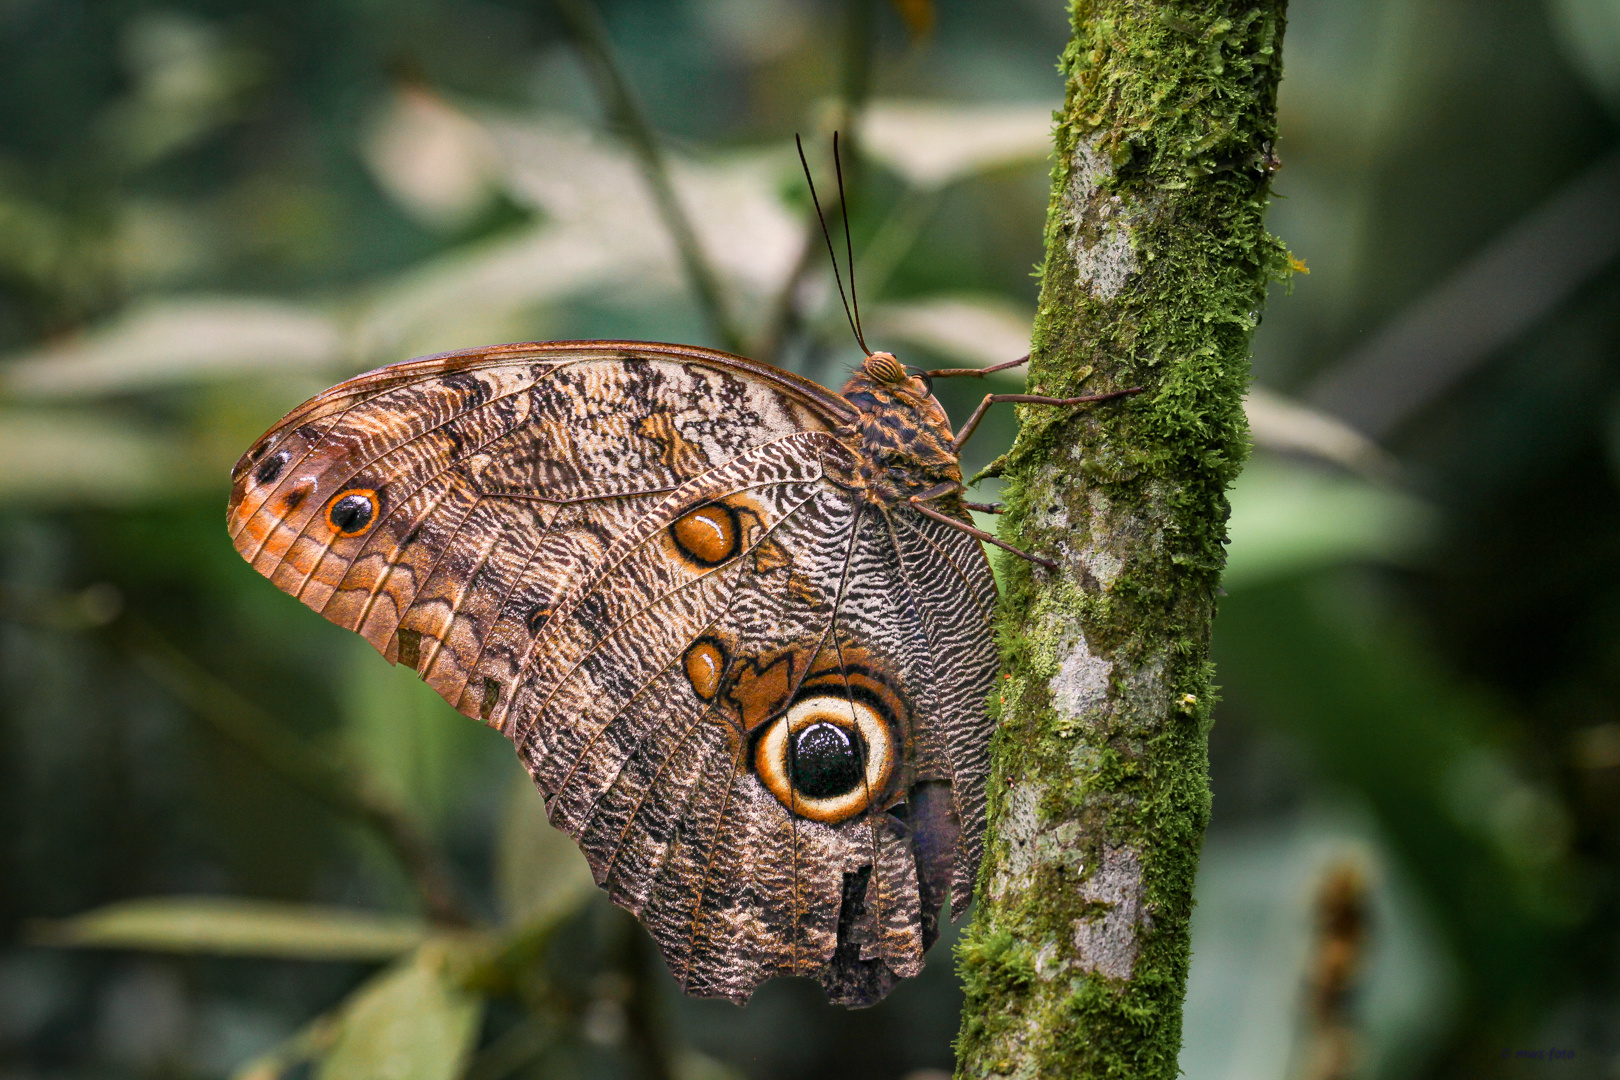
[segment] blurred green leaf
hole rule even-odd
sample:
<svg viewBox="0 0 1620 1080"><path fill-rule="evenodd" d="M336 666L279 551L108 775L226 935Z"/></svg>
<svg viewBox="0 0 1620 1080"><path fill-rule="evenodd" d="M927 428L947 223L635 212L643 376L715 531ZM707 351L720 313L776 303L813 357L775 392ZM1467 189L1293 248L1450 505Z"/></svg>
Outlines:
<svg viewBox="0 0 1620 1080"><path fill-rule="evenodd" d="M1393 457L1375 442L1350 425L1332 415L1257 385L1252 385L1245 399L1245 411L1253 440L1257 446L1277 452L1307 454L1349 469L1375 481L1389 481L1400 473L1399 465Z"/></svg>
<svg viewBox="0 0 1620 1080"><path fill-rule="evenodd" d="M298 1065L315 1060L333 1044L339 1030L336 1018L329 1014L320 1016L293 1035L267 1051L251 1059L231 1072L229 1080L276 1080Z"/></svg>
<svg viewBox="0 0 1620 1080"><path fill-rule="evenodd" d="M364 306L357 329L358 352L379 360L538 334L546 307L590 295L678 296L683 288L677 254L636 164L622 145L553 115L485 114L478 135L459 125L474 118L458 115L456 139L493 140L499 182L514 202L542 216L539 224L458 247L381 284ZM802 221L786 207L780 193L781 181L792 160L785 148L698 162L671 156L671 179L705 248L728 287L755 303L745 305L756 318L765 316L762 303L790 274L803 244ZM391 185L442 185L447 206L452 188L467 188L471 180L446 175L399 178ZM430 140L449 136L420 126L411 138ZM437 152L425 140L419 153ZM429 162L418 159L416 169L425 171Z"/></svg>
<svg viewBox="0 0 1620 1080"><path fill-rule="evenodd" d="M1595 92L1614 108L1620 109L1620 3L1615 0L1549 0L1548 8L1559 43L1571 64Z"/></svg>
<svg viewBox="0 0 1620 1080"><path fill-rule="evenodd" d="M455 711L409 667L391 665L362 638L345 640L346 664L343 725L344 741L366 772L397 804L409 806L422 821L442 830L456 798L457 788L468 782L467 765L480 744L495 734Z"/></svg>
<svg viewBox="0 0 1620 1080"><path fill-rule="evenodd" d="M709 1056L686 1048L676 1055L671 1067L671 1071L675 1080L743 1080L743 1072ZM922 1080L932 1075L932 1070L918 1070L906 1075Z"/></svg>
<svg viewBox="0 0 1620 1080"><path fill-rule="evenodd" d="M144 899L113 904L73 918L37 923L33 936L37 943L73 947L137 949L170 952L266 956L297 959L386 959L419 947L431 934L426 924L414 918L346 909L231 898L184 897Z"/></svg>
<svg viewBox="0 0 1620 1080"><path fill-rule="evenodd" d="M1276 579L1224 599L1214 636L1227 710L1299 740L1322 775L1367 797L1404 868L1447 916L1452 943L1463 961L1466 987L1486 1010L1506 1009L1543 991L1558 976L1553 943L1581 909L1565 811L1556 793L1534 775L1530 759L1509 741L1513 719L1491 692L1460 680L1433 655L1400 612L1382 604L1360 574L1340 571L1335 574Z"/></svg>
<svg viewBox="0 0 1620 1080"><path fill-rule="evenodd" d="M976 173L1015 164L1044 162L1051 152L1054 102L1023 105L949 105L926 101L887 100L872 103L862 120L862 145L868 154L918 188L937 188Z"/></svg>
<svg viewBox="0 0 1620 1080"><path fill-rule="evenodd" d="M1417 550L1435 525L1435 512L1413 496L1360 479L1266 458L1256 458L1245 470L1231 492L1230 542L1223 586L1231 591L1307 570L1351 561L1398 561Z"/></svg>
<svg viewBox="0 0 1620 1080"><path fill-rule="evenodd" d="M100 396L268 371L280 373L332 368L346 355L343 332L335 321L314 308L261 298L203 297L158 301L136 306L92 331L21 356L0 368L0 386L15 396L61 398Z"/></svg>
<svg viewBox="0 0 1620 1080"><path fill-rule="evenodd" d="M1193 926L1194 954L1189 978L1181 1062L1187 1076L1219 1080L1266 1080L1300 1076L1301 1001L1320 933L1318 899L1323 879L1346 863L1361 870L1370 892L1369 935L1356 991L1361 1069L1357 1077L1398 1077L1400 1064L1424 1060L1432 1051L1455 1011L1457 971L1435 924L1365 806L1321 800L1299 815L1244 829L1213 830L1206 839L1198 871Z"/></svg>
<svg viewBox="0 0 1620 1080"><path fill-rule="evenodd" d="M217 477L200 470L186 441L146 427L88 412L10 410L0 413L0 498L22 503L57 505L85 502L109 505L125 505L161 494L195 489L202 484L217 481Z"/></svg>
<svg viewBox="0 0 1620 1080"><path fill-rule="evenodd" d="M216 27L179 12L157 11L136 16L125 25L123 47L125 65L134 82L130 94L110 106L98 123L105 144L131 166L138 167L156 162L198 141L241 111L241 98L261 80L264 62L256 53L230 43Z"/></svg>
<svg viewBox="0 0 1620 1080"><path fill-rule="evenodd" d="M451 1080L460 1075L478 1033L483 1001L460 987L455 971L459 958L451 947L437 943L423 947L408 961L385 972L364 985L342 1007L335 1039L316 1070L317 1080Z"/></svg>

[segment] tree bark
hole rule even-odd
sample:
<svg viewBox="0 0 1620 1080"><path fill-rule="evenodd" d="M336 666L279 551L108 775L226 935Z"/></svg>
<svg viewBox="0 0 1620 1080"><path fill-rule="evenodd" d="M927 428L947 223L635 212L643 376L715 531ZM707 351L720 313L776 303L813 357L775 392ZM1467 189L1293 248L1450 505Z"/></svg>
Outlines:
<svg viewBox="0 0 1620 1080"><path fill-rule="evenodd" d="M1242 404L1248 376L1248 346L1268 284L1289 273L1289 254L1264 230L1286 1L1073 0L1074 36L1062 59L1068 90L1056 132L1056 157L1030 377L1031 392L1069 396L1141 385L1142 395L1077 411L1022 405L1022 433L1006 461L1004 537L1060 565L1059 572L1005 557L1002 638L1006 668L993 753L988 847L978 884L977 915L958 952L967 996L958 1053L960 1077L1174 1078L1177 1074L1194 876L1208 814L1207 739L1213 703L1209 642L1224 554L1226 497L1249 446Z"/></svg>

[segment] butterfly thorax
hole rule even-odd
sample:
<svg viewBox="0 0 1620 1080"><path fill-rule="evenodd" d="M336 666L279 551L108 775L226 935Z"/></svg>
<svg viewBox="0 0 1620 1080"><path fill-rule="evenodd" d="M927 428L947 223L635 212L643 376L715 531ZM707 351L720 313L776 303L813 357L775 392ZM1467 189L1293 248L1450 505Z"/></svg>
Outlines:
<svg viewBox="0 0 1620 1080"><path fill-rule="evenodd" d="M887 505L903 503L913 496L950 484L960 486L962 478L948 417L923 380L909 375L890 353L874 352L840 390L843 397L860 412L858 420L837 432L859 462L857 483L872 501Z"/></svg>

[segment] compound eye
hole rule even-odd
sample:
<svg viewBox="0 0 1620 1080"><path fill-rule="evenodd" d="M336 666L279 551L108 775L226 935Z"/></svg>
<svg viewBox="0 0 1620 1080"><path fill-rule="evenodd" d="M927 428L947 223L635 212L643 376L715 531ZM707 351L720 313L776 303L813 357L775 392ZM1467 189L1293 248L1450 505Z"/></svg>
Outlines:
<svg viewBox="0 0 1620 1080"><path fill-rule="evenodd" d="M833 825L865 811L885 791L895 767L895 739L880 713L864 701L825 695L801 699L774 721L756 746L755 769L770 791L796 815Z"/></svg>

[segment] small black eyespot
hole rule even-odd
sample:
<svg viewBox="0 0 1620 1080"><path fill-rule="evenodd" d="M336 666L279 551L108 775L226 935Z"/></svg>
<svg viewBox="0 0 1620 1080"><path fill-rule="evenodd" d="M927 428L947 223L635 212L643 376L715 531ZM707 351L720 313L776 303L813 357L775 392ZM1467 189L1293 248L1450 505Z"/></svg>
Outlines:
<svg viewBox="0 0 1620 1080"><path fill-rule="evenodd" d="M833 724L824 722L810 725L793 736L790 775L794 788L807 797L817 799L830 798L846 794L862 783L864 771L863 764L866 748L860 735Z"/></svg>
<svg viewBox="0 0 1620 1080"><path fill-rule="evenodd" d="M363 531L370 522L375 512L375 505L372 497L367 494L350 494L339 499L331 507L328 515L330 523L342 534L350 535Z"/></svg>
<svg viewBox="0 0 1620 1080"><path fill-rule="evenodd" d="M273 455L260 464L255 474L255 480L261 486L274 482L281 474L289 459L289 453L284 450Z"/></svg>

